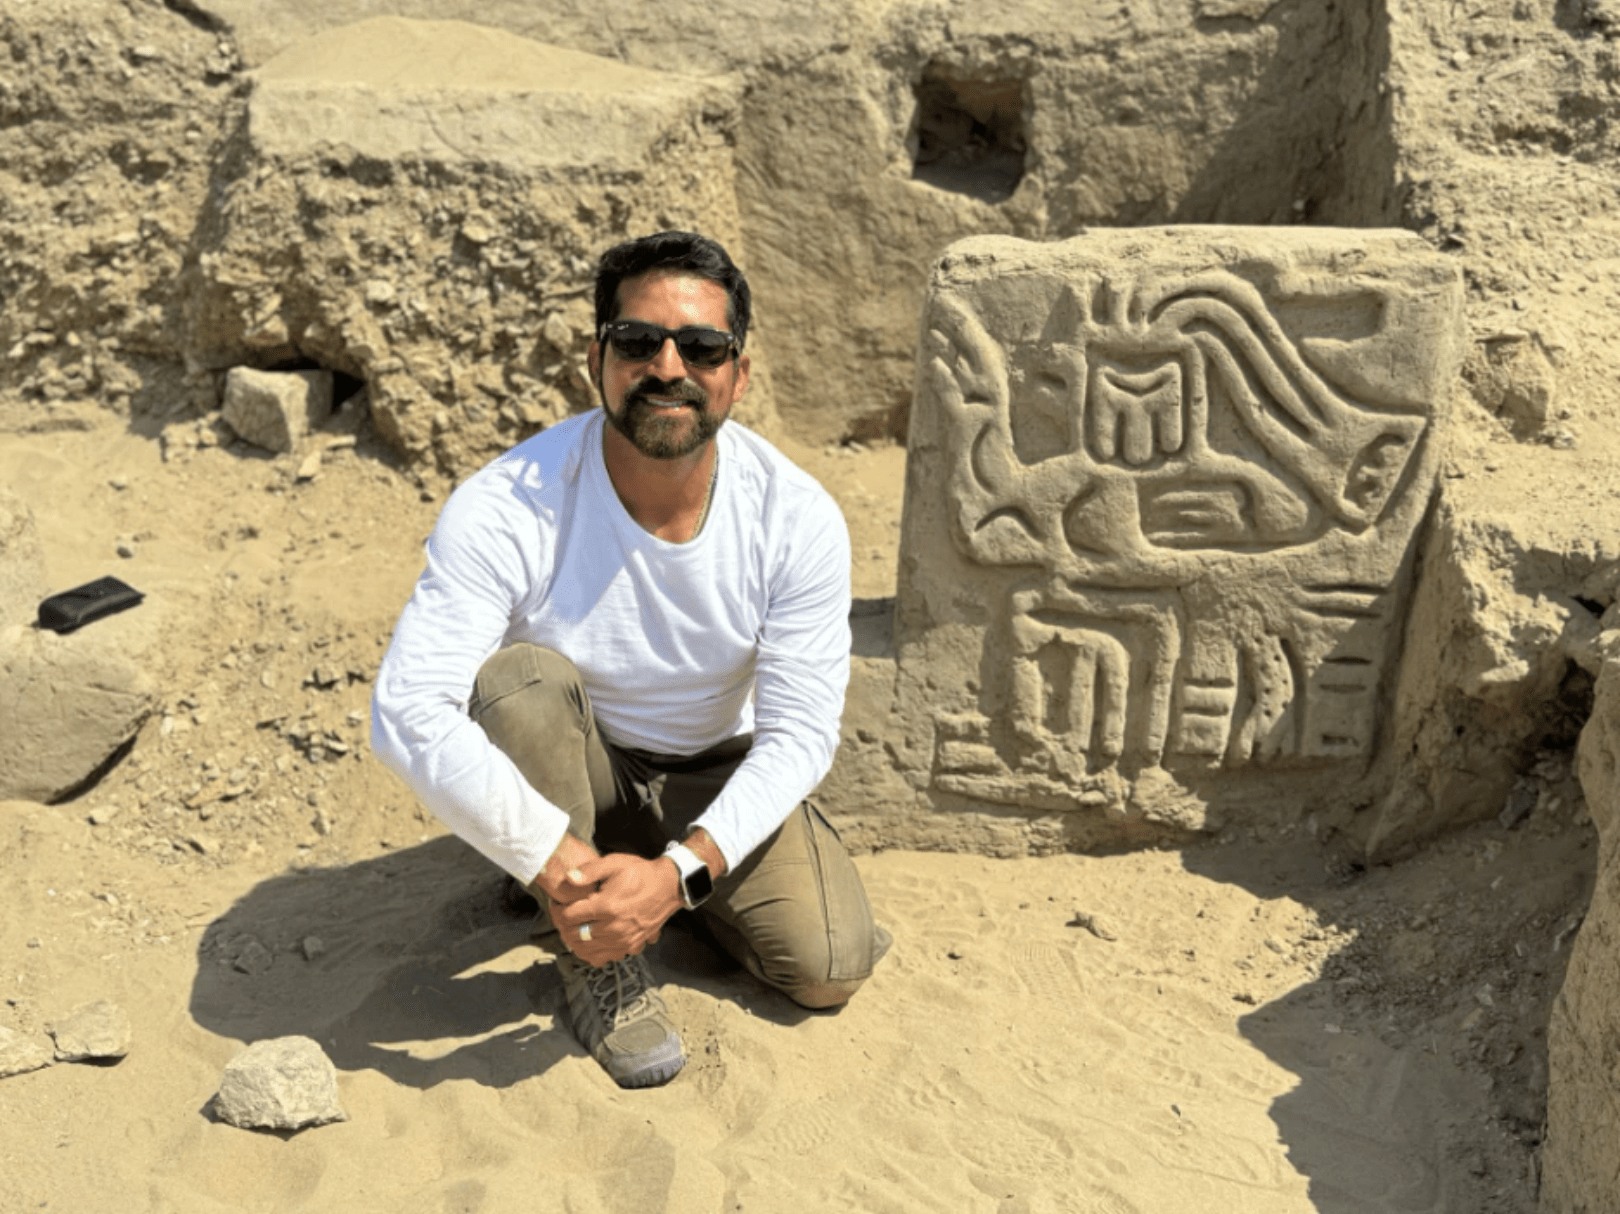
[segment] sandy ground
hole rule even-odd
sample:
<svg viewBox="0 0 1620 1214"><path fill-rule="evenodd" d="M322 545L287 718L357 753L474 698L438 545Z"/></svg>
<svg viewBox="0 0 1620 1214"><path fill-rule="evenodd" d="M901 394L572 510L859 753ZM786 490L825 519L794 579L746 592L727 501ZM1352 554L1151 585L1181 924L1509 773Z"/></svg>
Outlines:
<svg viewBox="0 0 1620 1214"><path fill-rule="evenodd" d="M370 680L438 509L367 445L332 451L316 480L296 481L297 460L224 446L199 422L139 435L109 415L62 409L80 428L0 436L0 480L35 508L53 589L114 572L150 595L141 607L93 626L127 645L163 688L164 706L120 765L87 794L59 806L0 805L0 1023L48 1046L42 1026L86 1000L110 998L133 1019L133 1049L116 1065L63 1064L0 1081L0 1209L125 1214L220 1211L970 1211L1108 1214L1534 1210L1546 1078L1544 1024L1591 878L1594 840L1564 753L1542 757L1535 813L1515 831L1488 822L1403 864L1364 871L1304 830L1183 851L1010 860L886 851L857 861L896 946L867 987L842 1013L808 1014L756 984L678 920L654 954L692 1060L674 1084L651 1092L619 1092L559 1024L559 982L500 898L501 877L427 816L364 746ZM348 1122L284 1136L217 1123L207 1110L224 1064L248 1042L294 1032L320 1040L338 1067ZM891 448L792 451L839 496L853 527L857 598L893 594L903 452Z"/></svg>

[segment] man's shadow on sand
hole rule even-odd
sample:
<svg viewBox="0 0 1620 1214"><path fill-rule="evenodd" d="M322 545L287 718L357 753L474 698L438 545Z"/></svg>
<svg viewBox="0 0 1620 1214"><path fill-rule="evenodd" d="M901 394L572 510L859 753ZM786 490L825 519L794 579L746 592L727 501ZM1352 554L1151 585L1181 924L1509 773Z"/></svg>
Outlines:
<svg viewBox="0 0 1620 1214"><path fill-rule="evenodd" d="M442 838L341 867L300 869L262 881L208 927L201 938L190 1013L200 1026L247 1043L292 1034L316 1039L341 1070L374 1069L402 1084L426 1089L451 1079L468 1079L503 1088L542 1074L563 1058L585 1056L562 1019L562 986L548 954L531 944L532 908L512 903L504 875L456 837ZM812 1015L752 978L714 942L697 917L681 911L651 952L656 979L740 1004L757 1016L787 1026Z"/></svg>

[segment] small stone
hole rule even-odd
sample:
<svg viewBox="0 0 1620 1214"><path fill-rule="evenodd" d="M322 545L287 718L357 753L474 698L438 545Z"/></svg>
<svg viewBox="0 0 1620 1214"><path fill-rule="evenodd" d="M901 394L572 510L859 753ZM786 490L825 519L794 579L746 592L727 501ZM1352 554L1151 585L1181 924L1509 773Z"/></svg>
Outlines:
<svg viewBox="0 0 1620 1214"><path fill-rule="evenodd" d="M238 953L233 963L233 968L242 973L252 975L262 974L272 967L274 960L273 954L260 941L249 938Z"/></svg>
<svg viewBox="0 0 1620 1214"><path fill-rule="evenodd" d="M301 947L306 960L314 961L327 952L325 942L319 937L313 935L304 938Z"/></svg>
<svg viewBox="0 0 1620 1214"><path fill-rule="evenodd" d="M52 1064L53 1060L49 1053L34 1042L8 1028L0 1027L0 1079L44 1068Z"/></svg>
<svg viewBox="0 0 1620 1214"><path fill-rule="evenodd" d="M561 315L552 312L542 324L542 336L556 349L566 351L571 347L574 339L573 329Z"/></svg>
<svg viewBox="0 0 1620 1214"><path fill-rule="evenodd" d="M1515 829L1532 813L1537 803L1537 791L1533 785L1526 781L1522 781L1513 788L1498 816L1498 823L1504 829Z"/></svg>
<svg viewBox="0 0 1620 1214"><path fill-rule="evenodd" d="M312 481L317 477L321 469L323 453L319 450L315 450L306 455L300 464L295 474L295 479L301 482Z"/></svg>
<svg viewBox="0 0 1620 1214"><path fill-rule="evenodd" d="M56 1059L64 1061L106 1060L123 1058L130 1049L131 1027L128 1016L121 1008L107 1000L98 1000L81 1006L62 1019L47 1025L46 1030L54 1039Z"/></svg>
<svg viewBox="0 0 1620 1214"><path fill-rule="evenodd" d="M127 541L121 541L116 544L115 550L116 555L122 559L133 559L136 555L136 550L133 544Z"/></svg>
<svg viewBox="0 0 1620 1214"><path fill-rule="evenodd" d="M1108 920L1087 911L1077 910L1066 926L1083 928L1101 940L1112 942L1119 939L1117 932Z"/></svg>
<svg viewBox="0 0 1620 1214"><path fill-rule="evenodd" d="M213 1105L214 1112L226 1123L245 1129L297 1130L349 1119L339 1100L335 1068L316 1042L307 1037L292 1036L256 1042L227 1063Z"/></svg>

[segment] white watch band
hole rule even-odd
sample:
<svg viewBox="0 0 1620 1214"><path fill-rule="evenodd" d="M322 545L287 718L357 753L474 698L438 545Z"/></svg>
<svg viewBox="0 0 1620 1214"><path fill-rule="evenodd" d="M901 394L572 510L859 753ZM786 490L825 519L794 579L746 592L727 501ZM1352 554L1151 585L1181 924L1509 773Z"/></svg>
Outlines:
<svg viewBox="0 0 1620 1214"><path fill-rule="evenodd" d="M688 879L700 869L706 870L706 864L696 853L682 843L674 842L668 845L664 854L674 862L680 874L683 901L687 901L686 888ZM690 910L691 903L687 902Z"/></svg>

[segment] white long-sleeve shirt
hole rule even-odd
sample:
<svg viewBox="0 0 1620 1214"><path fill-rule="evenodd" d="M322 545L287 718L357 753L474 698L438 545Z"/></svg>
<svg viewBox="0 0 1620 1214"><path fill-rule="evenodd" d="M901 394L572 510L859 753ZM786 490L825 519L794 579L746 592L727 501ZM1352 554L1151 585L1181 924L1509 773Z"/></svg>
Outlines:
<svg viewBox="0 0 1620 1214"><path fill-rule="evenodd" d="M547 429L492 462L452 493L427 544L427 564L402 614L379 673L372 706L372 747L448 827L522 882L533 879L568 829L567 815L530 786L466 713L474 678L484 661L505 645L526 641L556 650L577 665L601 728L617 744L667 755L690 755L751 730L755 739L746 759L699 820L733 869L771 833L828 772L836 748L849 668L850 551L846 523L829 494L764 440L733 422L719 430L717 473L707 521L695 539L675 545L649 534L629 515L611 485L602 454L603 415L599 409Z"/></svg>

